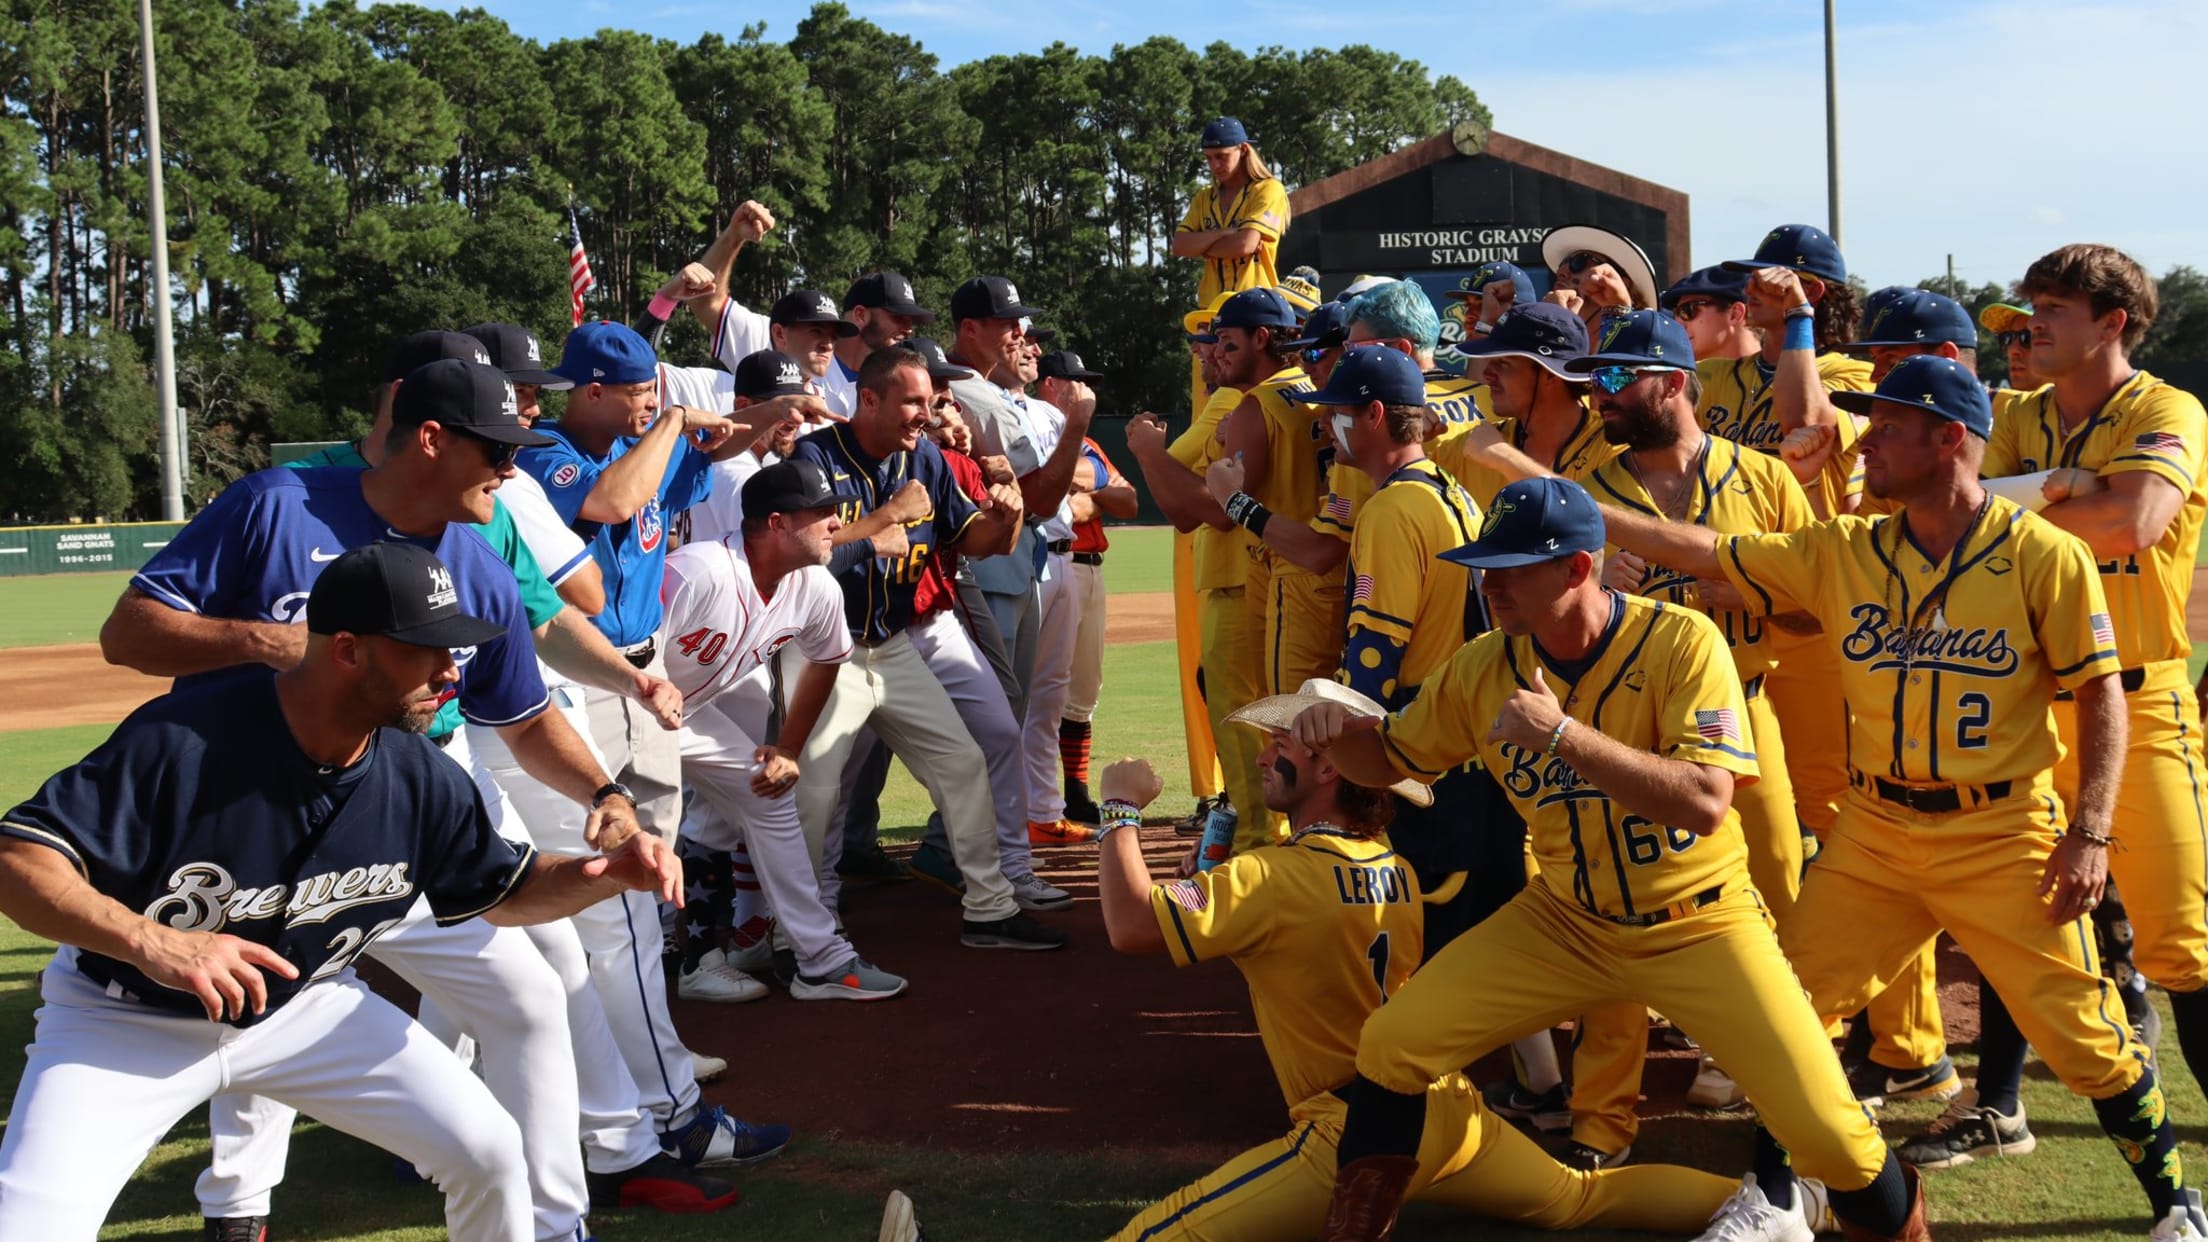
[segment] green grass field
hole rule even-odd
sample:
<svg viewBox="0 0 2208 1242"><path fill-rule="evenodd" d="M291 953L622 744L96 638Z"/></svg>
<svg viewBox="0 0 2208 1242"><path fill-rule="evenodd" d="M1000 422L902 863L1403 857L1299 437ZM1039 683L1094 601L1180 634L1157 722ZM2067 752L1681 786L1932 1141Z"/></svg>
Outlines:
<svg viewBox="0 0 2208 1242"><path fill-rule="evenodd" d="M961 1241L1105 1237L1148 1202L1209 1168L1220 1153L1190 1152L1169 1134L1098 1134L1094 1149L1075 1152L1009 1151L993 1156L873 1143L804 1131L804 1117L791 1117L803 1136L788 1157L740 1175L746 1201L726 1217L701 1220L623 1212L594 1222L608 1242L640 1242L734 1235L768 1239L871 1239L882 1193L895 1186L914 1194L931 1237ZM1982 1163L1927 1179L1939 1236L1951 1240L2114 1239L2143 1237L2144 1204L2122 1161L2100 1135L2089 1106L2065 1094L2036 1063L2026 1081L2026 1101L2041 1150L2030 1158ZM383 1155L343 1135L306 1125L292 1146L289 1175L278 1199L280 1238L422 1242L442 1236L437 1196L425 1189L396 1187ZM1161 808L1186 806L1188 795L1170 643L1147 643L1108 649L1105 704L1097 720L1097 761L1126 752L1150 757L1168 781ZM192 1116L156 1149L119 1199L103 1237L195 1239L199 1236L191 1189L208 1152L204 1116ZM15 579L1 589L0 647L90 640L121 584L121 574ZM1746 1166L1749 1127L1737 1116L1663 1118L1645 1126L1635 1161L1668 1160L1729 1173ZM12 1097L36 1001L32 979L48 954L43 943L0 920L0 1092ZM102 725L0 734L0 806L11 805L107 734ZM1115 592L1170 589L1169 541L1162 530L1116 531L1108 569ZM2208 1107L2176 1052L2174 1027L2162 1072L2186 1152L2197 1159L2208 1136ZM1550 1235L1485 1226L1414 1204L1397 1236L1407 1240L1473 1236L1520 1241ZM885 820L898 838L915 835L927 809L925 795L899 769L885 798ZM1936 1105L1898 1105L1881 1117L1888 1136L1897 1140L1929 1123ZM1153 1081L1121 1085L1142 1092L1201 1090L1161 1064Z"/></svg>

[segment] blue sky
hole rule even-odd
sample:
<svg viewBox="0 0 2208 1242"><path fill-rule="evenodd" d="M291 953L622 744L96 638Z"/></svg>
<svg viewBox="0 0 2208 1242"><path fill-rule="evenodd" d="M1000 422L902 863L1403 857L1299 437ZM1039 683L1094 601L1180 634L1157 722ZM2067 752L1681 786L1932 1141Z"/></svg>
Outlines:
<svg viewBox="0 0 2208 1242"><path fill-rule="evenodd" d="M2067 241L2100 241L2124 247L2157 273L2182 262L2208 270L2208 139L2199 120L2199 79L2208 73L2208 6L2194 0L1953 0L1938 6L1894 0L1839 0L1844 245L1852 267L1876 287L1938 274L1952 251L1962 281L2014 281L2033 258ZM1376 23L1367 5L1296 0L1191 7L1176 0L845 0L856 13L919 40L947 66L989 54L1033 51L1061 40L1096 54L1164 32L1196 47L1221 39L1244 47L1375 44L1465 80L1493 110L1497 130L1682 190L1692 196L1694 261L1743 256L1772 224L1826 221L1821 4L1816 0L1544 0L1421 7L1411 19ZM526 35L548 41L618 25L682 41L764 20L771 38L788 39L812 0L771 0L744 6L676 0L546 2L477 0Z"/></svg>

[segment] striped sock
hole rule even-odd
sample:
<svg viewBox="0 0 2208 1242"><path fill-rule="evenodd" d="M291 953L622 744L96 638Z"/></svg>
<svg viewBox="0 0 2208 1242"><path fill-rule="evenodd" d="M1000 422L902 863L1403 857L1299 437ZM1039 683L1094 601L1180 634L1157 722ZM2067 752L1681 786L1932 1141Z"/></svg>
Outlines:
<svg viewBox="0 0 2208 1242"><path fill-rule="evenodd" d="M1061 720L1059 732L1059 745L1063 770L1067 780L1086 786L1089 779L1092 744L1092 724L1088 721Z"/></svg>

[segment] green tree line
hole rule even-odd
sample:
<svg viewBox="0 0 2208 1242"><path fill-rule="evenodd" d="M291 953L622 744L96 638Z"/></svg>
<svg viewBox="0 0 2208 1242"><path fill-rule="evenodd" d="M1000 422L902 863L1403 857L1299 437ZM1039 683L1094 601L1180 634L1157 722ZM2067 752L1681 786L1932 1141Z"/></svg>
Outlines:
<svg viewBox="0 0 2208 1242"><path fill-rule="evenodd" d="M738 264L736 295L758 305L801 281L836 293L865 270L900 269L939 310L958 281L981 270L1010 274L1108 381L1102 395L1117 410L1185 404L1186 364L1171 308L1192 303L1197 265L1166 259L1166 242L1203 172L1194 136L1211 115L1243 117L1271 165L1293 186L1334 173L1485 111L1465 84L1377 49L1193 48L1164 37L1090 56L1064 45L944 68L919 42L822 2L780 43L758 26L686 45L620 30L540 45L482 10L256 0L160 0L156 16L179 403L188 426L187 504L267 462L267 444L357 434L388 342L405 331L498 318L529 325L555 347L568 325L567 260L570 203L600 283L591 313L632 319L663 275L697 255L739 201L758 198L784 223ZM158 516L145 132L136 7L130 0L8 0L0 43L0 453L15 466L0 482L0 522ZM673 361L703 361L702 336L679 324L666 343Z"/></svg>

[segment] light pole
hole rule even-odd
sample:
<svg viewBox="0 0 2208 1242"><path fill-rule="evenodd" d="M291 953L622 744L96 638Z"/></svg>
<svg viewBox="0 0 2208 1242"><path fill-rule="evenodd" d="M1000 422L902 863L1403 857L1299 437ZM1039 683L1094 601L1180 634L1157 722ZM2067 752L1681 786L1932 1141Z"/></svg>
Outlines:
<svg viewBox="0 0 2208 1242"><path fill-rule="evenodd" d="M144 80L149 193L148 208L151 238L151 282L155 316L156 380L160 414L160 445L163 519L172 523L184 520L183 485L183 432L177 407L173 349L173 333L153 23L151 0L138 0Z"/></svg>
<svg viewBox="0 0 2208 1242"><path fill-rule="evenodd" d="M1828 193L1828 231L1836 244L1844 250L1842 235L1841 186L1837 95L1835 0L1824 0L1824 30Z"/></svg>

